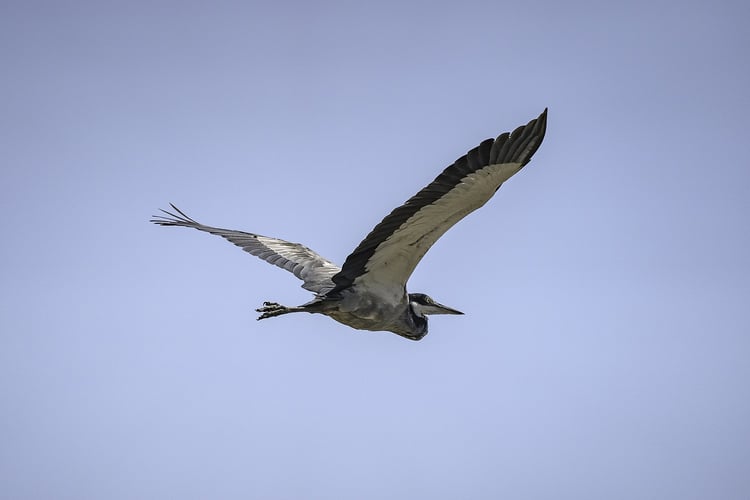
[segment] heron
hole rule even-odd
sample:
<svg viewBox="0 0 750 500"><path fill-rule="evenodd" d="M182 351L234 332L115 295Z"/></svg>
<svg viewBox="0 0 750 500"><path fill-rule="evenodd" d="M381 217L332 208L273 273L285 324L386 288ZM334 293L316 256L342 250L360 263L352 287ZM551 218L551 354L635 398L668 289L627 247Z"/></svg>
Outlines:
<svg viewBox="0 0 750 500"><path fill-rule="evenodd" d="M260 313L259 320L300 312L323 314L347 326L360 330L391 332L414 341L421 340L428 332L428 316L443 314L461 315L460 311L439 303L424 293L407 293L407 281L424 255L445 232L470 213L484 205L507 180L522 169L530 160L541 144L546 131L547 113L547 108L539 116L514 130L483 141L442 171L433 181L385 217L359 244L340 267L304 245L258 234L204 225L191 218L170 202L173 211L163 210L149 221L159 225L187 227L220 236L251 254L292 273L303 282L302 287L315 294L313 300L296 307L285 306L275 302L264 302L256 311Z"/></svg>

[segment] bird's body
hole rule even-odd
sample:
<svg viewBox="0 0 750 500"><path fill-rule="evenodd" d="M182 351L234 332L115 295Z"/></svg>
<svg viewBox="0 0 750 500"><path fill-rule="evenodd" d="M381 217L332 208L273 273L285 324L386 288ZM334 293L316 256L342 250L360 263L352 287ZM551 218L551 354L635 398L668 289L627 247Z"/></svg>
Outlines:
<svg viewBox="0 0 750 500"><path fill-rule="evenodd" d="M332 297L325 295L310 302L303 307L312 312L318 312L326 315L341 323L358 330L381 331L390 331L403 336L411 337L425 333L414 321L409 309L408 301L406 295L396 300L386 300L374 293L357 293L355 289L347 289Z"/></svg>
<svg viewBox="0 0 750 500"><path fill-rule="evenodd" d="M448 167L430 184L383 219L348 257L341 268L303 245L255 234L206 226L191 219L173 205L175 212L162 211L167 215L155 217L152 222L160 225L189 227L221 236L252 254L293 273L304 282L302 287L315 293L313 300L298 307L288 307L268 302L258 309L263 319L293 312L321 313L355 329L375 331L389 331L413 340L420 340L427 332L427 314L463 314L458 311L435 302L427 295L406 293L406 282L425 253L454 224L487 202L505 181L526 165L543 140L546 128L546 109L539 117L513 131L485 141Z"/></svg>

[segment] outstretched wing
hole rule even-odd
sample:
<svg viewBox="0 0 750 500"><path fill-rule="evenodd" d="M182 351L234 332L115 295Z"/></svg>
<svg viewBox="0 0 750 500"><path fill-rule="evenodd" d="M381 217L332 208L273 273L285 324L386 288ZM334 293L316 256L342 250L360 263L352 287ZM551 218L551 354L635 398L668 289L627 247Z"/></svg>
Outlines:
<svg viewBox="0 0 750 500"><path fill-rule="evenodd" d="M403 294L406 283L418 263L433 244L449 229L465 216L484 205L503 183L527 164L542 142L546 128L547 109L539 117L509 133L503 133L495 139L487 139L449 166L431 183L383 219L347 258L340 272L332 278L336 286L330 293L335 293L356 284L366 284L371 290L376 289L397 297Z"/></svg>
<svg viewBox="0 0 750 500"><path fill-rule="evenodd" d="M189 217L174 205L170 204L176 214L162 209L164 216L153 216L150 222L164 226L179 226L192 228L222 237L251 254L292 273L304 282L302 287L313 292L321 294L331 289L334 285L331 278L341 270L338 266L303 245L278 239L245 232L212 227L201 224Z"/></svg>

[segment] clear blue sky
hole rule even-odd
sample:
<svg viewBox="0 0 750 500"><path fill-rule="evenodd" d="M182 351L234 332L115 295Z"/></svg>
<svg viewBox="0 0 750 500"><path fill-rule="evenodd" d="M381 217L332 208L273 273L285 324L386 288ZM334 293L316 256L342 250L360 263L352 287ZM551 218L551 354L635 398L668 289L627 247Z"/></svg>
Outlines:
<svg viewBox="0 0 750 500"><path fill-rule="evenodd" d="M0 146L1 270L0 278L0 497L11 499L577 499L747 499L750 495L750 153L747 136L750 91L746 2L221 2L5 2L0 7ZM266 299L293 305L309 299L295 278L210 235L149 224L148 219L171 200L201 222L300 241L340 263L373 225L471 147L536 116L549 106L547 138L529 166L506 184L489 204L447 233L419 266L409 286L467 314L432 318L429 336L417 344L388 333L357 332L322 316L294 315L257 323L254 308Z"/></svg>

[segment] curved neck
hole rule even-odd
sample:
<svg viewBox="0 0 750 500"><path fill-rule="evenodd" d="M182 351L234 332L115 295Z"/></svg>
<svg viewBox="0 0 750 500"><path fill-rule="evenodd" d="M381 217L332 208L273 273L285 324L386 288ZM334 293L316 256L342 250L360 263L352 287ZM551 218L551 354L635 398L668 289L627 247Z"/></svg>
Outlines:
<svg viewBox="0 0 750 500"><path fill-rule="evenodd" d="M427 333L428 327L428 321L426 316L418 314L414 309L411 303L407 309L407 314L411 325L416 336L423 337Z"/></svg>

